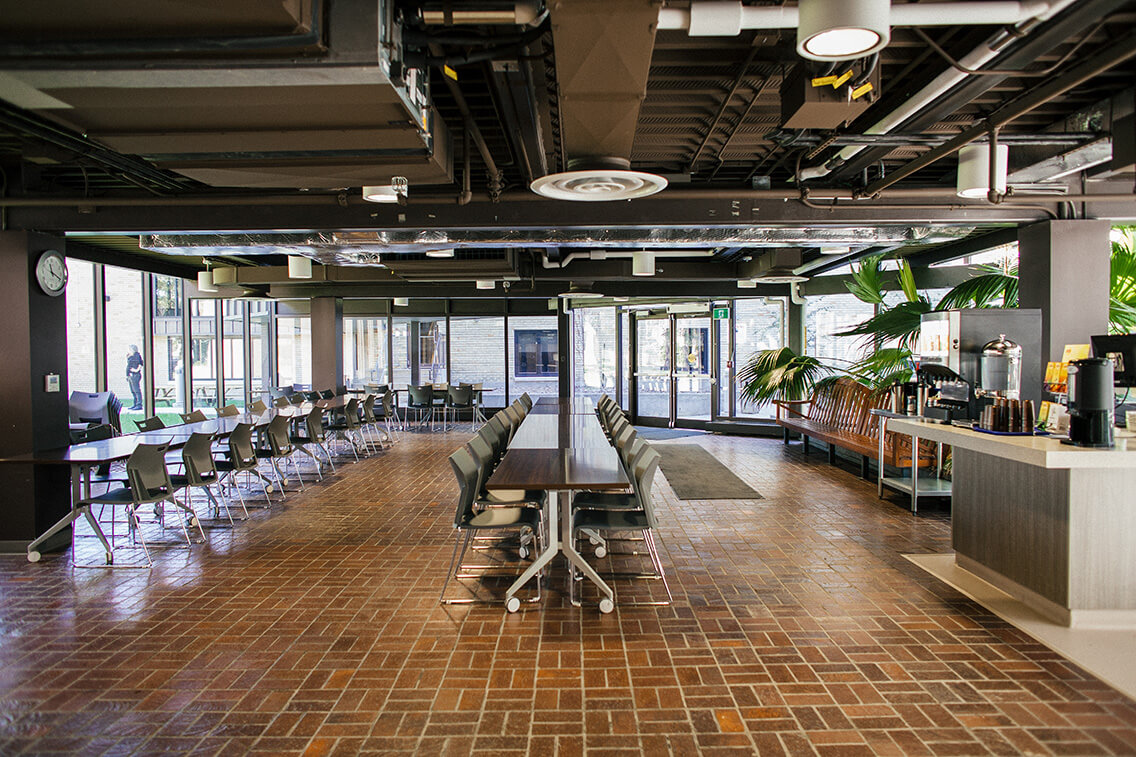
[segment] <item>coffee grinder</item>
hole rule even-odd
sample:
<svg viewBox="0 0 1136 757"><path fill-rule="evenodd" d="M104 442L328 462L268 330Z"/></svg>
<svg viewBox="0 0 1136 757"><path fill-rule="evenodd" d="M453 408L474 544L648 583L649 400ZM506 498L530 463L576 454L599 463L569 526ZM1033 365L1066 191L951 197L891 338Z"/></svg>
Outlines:
<svg viewBox="0 0 1136 757"><path fill-rule="evenodd" d="M1113 380L1113 362L1106 358L1087 358L1071 362L1068 371L1068 408L1070 419L1069 438L1067 443L1078 446L1106 448L1113 446L1113 419L1114 403Z"/></svg>

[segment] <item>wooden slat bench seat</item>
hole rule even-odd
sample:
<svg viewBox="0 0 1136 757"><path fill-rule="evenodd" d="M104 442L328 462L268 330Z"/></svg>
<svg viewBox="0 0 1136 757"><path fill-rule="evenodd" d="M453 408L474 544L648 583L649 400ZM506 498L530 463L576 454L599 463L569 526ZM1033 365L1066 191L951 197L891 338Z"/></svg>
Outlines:
<svg viewBox="0 0 1136 757"><path fill-rule="evenodd" d="M836 448L842 448L861 455L861 476L869 479L869 460L879 458L878 421L871 413L872 409L885 407L887 397L849 378L840 378L817 386L809 400L775 401L777 408L776 423L783 427L785 444L789 443L791 431L800 434L807 455L810 437L828 443L829 463L836 463ZM884 459L878 463L896 467L911 467L911 440L909 436L890 434L886 437ZM934 464L934 444L920 442L918 467L926 467Z"/></svg>

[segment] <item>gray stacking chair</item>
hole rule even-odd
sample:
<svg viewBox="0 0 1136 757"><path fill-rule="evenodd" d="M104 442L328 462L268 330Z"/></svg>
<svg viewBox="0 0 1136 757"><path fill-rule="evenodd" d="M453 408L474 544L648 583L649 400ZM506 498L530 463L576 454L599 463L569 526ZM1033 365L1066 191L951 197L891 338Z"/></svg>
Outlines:
<svg viewBox="0 0 1136 757"><path fill-rule="evenodd" d="M360 427L359 402L357 398L351 398L344 407L343 413L332 423L327 426L327 430L331 432L335 438L341 439L349 445L355 460L359 460L358 452L361 446L365 446L366 442Z"/></svg>
<svg viewBox="0 0 1136 757"><path fill-rule="evenodd" d="M367 394L362 404L362 420L361 429L370 432L365 435L371 444L374 451L381 451L385 446L393 444L393 439L389 431L380 425L382 418L375 413L375 404L380 398L374 394Z"/></svg>
<svg viewBox="0 0 1136 757"><path fill-rule="evenodd" d="M472 429L475 405L473 388L468 385L462 385L456 386L450 385L447 390L443 419L443 428L445 429L446 420L452 412L455 426L458 422L459 414L463 411L469 411Z"/></svg>
<svg viewBox="0 0 1136 757"><path fill-rule="evenodd" d="M218 417L231 417L240 415L241 409L234 404L230 404L223 407L218 410Z"/></svg>
<svg viewBox="0 0 1136 757"><path fill-rule="evenodd" d="M166 427L164 421L158 416L154 416L136 422L137 427L140 432L148 432L160 430Z"/></svg>
<svg viewBox="0 0 1136 757"><path fill-rule="evenodd" d="M181 450L185 473L171 476L171 480L176 489L185 491L186 505L192 510L192 493L194 489L202 489L214 507L214 518L219 519L223 500L225 512L231 527L233 519L223 495L219 501L213 490L214 485L219 487L220 476L212 454L212 446L215 435L207 433L193 433ZM247 511L243 514L248 517Z"/></svg>
<svg viewBox="0 0 1136 757"><path fill-rule="evenodd" d="M228 436L226 457L215 462L216 469L221 475L221 483L230 483L230 490L235 489L247 518L247 507L240 487L236 485L236 475L243 473L248 478L255 477L260 481L266 500L270 500L270 493L272 489L272 483L259 469L258 459L252 439L253 425L248 423L239 423Z"/></svg>
<svg viewBox="0 0 1136 757"><path fill-rule="evenodd" d="M289 441L296 451L306 454L313 460L318 478L322 481L322 461L308 446L314 446L327 460L334 474L335 469L331 454L327 446L327 436L323 421L323 410L316 405L304 418L304 434L290 434ZM298 478L300 474L297 466L296 470Z"/></svg>
<svg viewBox="0 0 1136 757"><path fill-rule="evenodd" d="M427 416L433 430L434 410L434 390L431 384L417 386L408 386L408 395L407 408L416 410L419 418L419 429L426 424L422 417Z"/></svg>
<svg viewBox="0 0 1136 757"><path fill-rule="evenodd" d="M289 399L285 396L279 396L274 399L273 403L276 408L283 408L290 407L292 404Z"/></svg>
<svg viewBox="0 0 1136 757"><path fill-rule="evenodd" d="M280 461L290 461L302 491L305 487L294 457L296 449L290 441L289 432L289 418L283 415L277 415L269 424L262 434L263 439L268 445L256 450L257 458L267 458L271 466L275 483L280 487L282 498L284 497L284 488L287 482L286 472L281 470Z"/></svg>
<svg viewBox="0 0 1136 757"><path fill-rule="evenodd" d="M673 599L659 555L654 536L658 524L655 518L651 490L660 457L657 451L649 449L639 457L635 470L633 494L628 495L612 494L599 498L593 492L582 492L573 498L572 533L573 540L580 532L615 533L637 532L641 534L653 567L653 573L616 574L615 578L648 578L661 580L668 596L667 602L636 602L627 604L670 605ZM580 605L575 596L576 568L570 562L570 600L575 607ZM592 507L598 501L605 503L621 502L624 507ZM599 559L606 555L606 550L597 547L596 555Z"/></svg>
<svg viewBox="0 0 1136 757"><path fill-rule="evenodd" d="M538 550L542 542L542 509L530 507L507 507L503 506L483 507L478 496L478 481L481 474L477 461L469 449L464 447L451 455L449 459L459 486L459 494L454 520L456 539L447 574L439 598L440 603L471 603L477 601L475 592L470 588L471 597L458 600L446 600L446 590L451 579L474 578L477 574L468 573L475 567L465 565L464 560L474 535L515 533L520 537L526 534L537 540ZM512 597L507 605L509 612L519 608L520 598ZM521 546L517 554L524 560L528 554L527 546ZM536 596L529 601L540 601L540 581L538 575ZM488 571L484 569L480 575L487 575Z"/></svg>
<svg viewBox="0 0 1136 757"><path fill-rule="evenodd" d="M250 412L258 414L264 413L268 408L267 404L262 399L258 399L251 404L248 408Z"/></svg>
<svg viewBox="0 0 1136 757"><path fill-rule="evenodd" d="M199 409L186 413L179 414L182 424L207 421L207 417L203 411Z"/></svg>

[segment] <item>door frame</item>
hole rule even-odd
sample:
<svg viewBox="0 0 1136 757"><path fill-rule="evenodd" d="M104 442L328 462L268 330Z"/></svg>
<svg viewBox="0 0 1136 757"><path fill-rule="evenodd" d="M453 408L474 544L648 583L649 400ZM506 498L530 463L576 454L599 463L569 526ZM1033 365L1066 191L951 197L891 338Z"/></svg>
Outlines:
<svg viewBox="0 0 1136 757"><path fill-rule="evenodd" d="M706 313L678 313L634 310L629 312L629 360L628 405L633 423L637 425L668 428L685 428L705 430L718 419L719 356L720 352L719 340L708 302ZM709 347L710 404L709 419L697 419L679 418L677 414L677 373L676 368L677 336L677 323L679 319L704 318L709 320ZM669 322L669 368L668 417L644 416L639 413L638 381L639 377L638 326L640 320L664 320Z"/></svg>

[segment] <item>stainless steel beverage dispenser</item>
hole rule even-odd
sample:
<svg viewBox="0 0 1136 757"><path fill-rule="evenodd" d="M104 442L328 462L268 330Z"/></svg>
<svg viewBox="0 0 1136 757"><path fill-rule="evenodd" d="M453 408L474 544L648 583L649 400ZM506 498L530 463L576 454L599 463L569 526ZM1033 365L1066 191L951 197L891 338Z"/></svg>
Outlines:
<svg viewBox="0 0 1136 757"><path fill-rule="evenodd" d="M1113 447L1113 420L1114 402L1113 379L1113 363L1109 358L1094 358L1073 361L1068 368L1068 407L1070 419L1069 443L1079 446L1094 447Z"/></svg>
<svg viewBox="0 0 1136 757"><path fill-rule="evenodd" d="M981 396L991 396L1019 400L1021 387L1022 349L1018 344L1007 339L1005 334L1000 334L998 338L989 342L983 346L979 359L980 371L979 386L976 391Z"/></svg>

